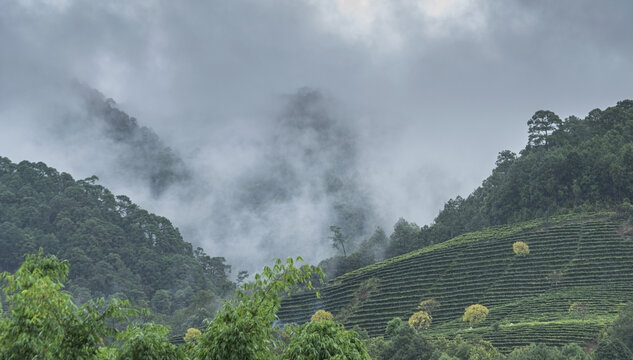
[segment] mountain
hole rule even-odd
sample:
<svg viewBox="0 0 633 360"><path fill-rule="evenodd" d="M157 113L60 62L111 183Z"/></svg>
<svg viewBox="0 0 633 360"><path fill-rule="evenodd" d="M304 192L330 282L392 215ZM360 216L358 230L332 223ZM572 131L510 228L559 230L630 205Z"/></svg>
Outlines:
<svg viewBox="0 0 633 360"><path fill-rule="evenodd" d="M179 329L188 325L200 325L203 318L212 315L219 298L232 292L234 285L226 278L229 267L221 257L211 257L183 240L179 232L168 219L148 212L138 207L125 196L115 196L108 189L96 184L96 177L75 181L71 175L56 170L41 163L22 162L16 164L0 156L0 271L15 271L28 253L36 253L39 248L62 259L69 260L71 264L67 289L73 296L76 302L81 303L93 297L117 297L129 299L135 304L148 306L159 316L166 317Z"/></svg>
<svg viewBox="0 0 633 360"><path fill-rule="evenodd" d="M348 326L358 325L373 336L382 335L388 321L395 317L409 318L421 301L435 298L442 305L434 314L429 335L462 334L466 337L479 335L504 350L532 342L563 344L571 341L586 342L595 338L604 325L612 321L620 306L633 299L633 289L630 285L633 266L631 231L633 188L633 100L624 100L609 108L592 110L583 120L573 115L563 120L549 110L538 110L528 121L528 144L517 154L507 150L501 151L491 175L466 198L458 197L447 202L432 224L423 227L400 218L389 237L380 229L353 254L323 262L332 278L321 291L322 299L314 299L313 294L296 295L286 300L280 312L282 322L304 322L318 309L327 309ZM460 320L465 307L476 303L486 305L491 310L487 323L471 331L466 329ZM526 242L531 250L527 257L516 256L512 250L513 242ZM572 312L592 314L586 319L573 318L569 310L573 303Z"/></svg>
<svg viewBox="0 0 633 360"><path fill-rule="evenodd" d="M576 214L488 228L482 231L465 234L445 242L403 255L348 273L333 280L320 290L321 298L316 298L313 292L295 295L285 300L278 315L283 323L305 323L318 308L331 312L348 327L358 326L373 336L383 335L388 321L396 317L408 319L422 300L435 299L441 304L432 314L432 325L425 333L433 337L461 335L466 338L479 337L490 341L501 350L508 351L517 346L538 342L560 345L572 342L587 343L596 338L605 325L612 322L623 305L633 299L633 224L610 212L587 215ZM481 304L491 310L485 322L471 330L462 320L465 308L473 304ZM529 254L521 257L513 252L513 244L519 240L529 245ZM574 303L582 312L569 311Z"/></svg>
<svg viewBox="0 0 633 360"><path fill-rule="evenodd" d="M461 234L480 230L490 226L507 224L574 212L598 211L630 203L633 197L633 100L624 100L604 110L594 108L583 120L574 115L562 120L553 112L539 109L528 121L528 144L517 154L506 149L500 152L491 175L484 180L481 185L465 198L458 196L447 201L432 223L421 227L414 223L401 219L396 223L388 241L380 240L384 235L380 229L350 256L329 259L321 264L331 278L383 259L392 257L445 241Z"/></svg>

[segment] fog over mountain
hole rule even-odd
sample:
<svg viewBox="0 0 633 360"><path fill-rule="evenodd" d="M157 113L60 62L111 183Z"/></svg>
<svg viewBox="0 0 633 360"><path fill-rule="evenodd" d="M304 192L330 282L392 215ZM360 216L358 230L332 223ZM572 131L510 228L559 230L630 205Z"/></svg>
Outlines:
<svg viewBox="0 0 633 360"><path fill-rule="evenodd" d="M431 222L446 199L471 192L491 170L499 150L520 150L526 142L526 122L537 109L550 109L562 117L585 114L595 106L606 107L633 95L633 49L629 41L633 4L628 1L513 1L453 0L199 1L177 2L149 1L16 0L3 3L0 21L0 154L14 160L43 161L78 178L98 175L101 184L172 220L187 239L214 256L225 256L235 269L256 270L273 258L301 255L313 263L334 253L327 240L330 225L340 224L347 233L360 237L380 225L389 229L400 216L423 225Z"/></svg>

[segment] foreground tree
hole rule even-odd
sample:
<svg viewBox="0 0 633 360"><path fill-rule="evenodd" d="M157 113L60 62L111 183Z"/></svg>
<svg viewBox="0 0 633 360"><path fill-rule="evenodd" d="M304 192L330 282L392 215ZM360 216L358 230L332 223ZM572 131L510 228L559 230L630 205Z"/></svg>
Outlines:
<svg viewBox="0 0 633 360"><path fill-rule="evenodd" d="M161 325L150 323L141 325L135 324L130 325L119 337L121 345L116 351L116 360L183 360L187 359L183 350L168 342L167 336L169 329Z"/></svg>
<svg viewBox="0 0 633 360"><path fill-rule="evenodd" d="M224 307L217 315L200 337L197 354L198 359L211 360L230 360L269 359L274 358L273 350L277 345L272 335L272 324L276 319L276 313L280 306L283 294L288 293L295 285L303 284L312 290L311 277L314 272L322 278L324 273L318 268L305 265L300 268L296 267L292 258L288 258L284 264L278 259L272 268L266 266L262 273L255 275L254 282L243 285L232 302L227 302Z"/></svg>
<svg viewBox="0 0 633 360"><path fill-rule="evenodd" d="M115 336L117 332L113 325L136 312L126 309L129 303L115 299L106 305L102 298L79 307L73 303L69 294L62 290L69 270L68 262L58 260L55 256L44 255L40 249L39 255L26 255L26 260L14 274L3 273L1 277L4 283L4 295L9 308L7 313L0 313L0 358L13 360L28 359L94 359L100 351L104 338Z"/></svg>
<svg viewBox="0 0 633 360"><path fill-rule="evenodd" d="M282 360L324 360L328 359L351 360L369 360L370 356L367 352L363 343L359 338L356 332L347 330L341 325L329 320L307 322L293 331L289 345L282 355Z"/></svg>

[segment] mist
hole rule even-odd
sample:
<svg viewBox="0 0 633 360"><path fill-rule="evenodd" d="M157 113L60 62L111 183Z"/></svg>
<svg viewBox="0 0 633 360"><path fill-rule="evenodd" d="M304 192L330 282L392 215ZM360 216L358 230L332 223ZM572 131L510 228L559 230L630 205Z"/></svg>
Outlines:
<svg viewBox="0 0 633 360"><path fill-rule="evenodd" d="M369 235L379 225L389 230L400 216L420 224L430 224L444 202L457 195L466 196L489 174L499 150L519 151L526 144L526 122L538 109L549 109L564 118L633 97L632 49L628 43L632 5L626 1L593 2L587 1L536 2L508 1L498 4L475 0L325 1L138 2L114 1L105 3L77 0L23 0L4 3L0 18L0 153L14 161L42 161L79 179L97 174L99 183L158 214L168 217L190 242L214 256L225 256L235 270L255 271L275 257L300 256L313 263L336 253L328 241L329 225L339 225L357 241Z"/></svg>

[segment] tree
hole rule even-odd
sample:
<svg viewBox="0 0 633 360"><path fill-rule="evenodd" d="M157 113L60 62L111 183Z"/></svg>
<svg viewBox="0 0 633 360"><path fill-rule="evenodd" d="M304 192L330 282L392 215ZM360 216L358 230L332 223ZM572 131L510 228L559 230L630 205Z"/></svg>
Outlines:
<svg viewBox="0 0 633 360"><path fill-rule="evenodd" d="M593 354L593 360L633 360L633 354L621 341L617 339L608 338L604 338L599 341L597 346Z"/></svg>
<svg viewBox="0 0 633 360"><path fill-rule="evenodd" d="M60 261L54 256L45 254L40 250L39 255L26 255L26 260L14 274L2 273L1 277L4 283L4 292L9 311L5 313L0 312L0 359L89 359L94 357L103 345L103 338L115 336L117 332L114 326L136 312L126 310L127 302L114 299L108 304L101 298L78 307L72 301L70 295L62 290L69 268L67 261Z"/></svg>
<svg viewBox="0 0 633 360"><path fill-rule="evenodd" d="M365 348L364 344L358 337L356 332L347 330L341 325L329 320L316 321L308 322L292 331L290 343L288 345L281 358L284 360L315 360L338 359L342 360L347 359L370 360L370 357Z"/></svg>
<svg viewBox="0 0 633 360"><path fill-rule="evenodd" d="M388 340L392 338L396 335L400 328L402 328L405 324L401 318L399 317L395 317L387 323L385 330L385 336Z"/></svg>
<svg viewBox="0 0 633 360"><path fill-rule="evenodd" d="M478 304L474 304L467 307L463 316L463 321L468 322L473 326L482 322L485 320L489 312L488 308L482 305Z"/></svg>
<svg viewBox="0 0 633 360"><path fill-rule="evenodd" d="M245 279L247 279L249 275L248 271L244 270L242 270L238 272L237 279L237 283L238 285L242 283Z"/></svg>
<svg viewBox="0 0 633 360"><path fill-rule="evenodd" d="M272 268L266 266L261 274L256 274L252 283L243 284L241 289L237 291L233 301L227 302L223 308L210 323L200 338L197 355L200 360L230 360L269 359L273 358L273 349L277 343L273 338L270 324L276 320L276 313L280 306L283 294L287 294L296 285L303 284L312 290L311 278L313 273L319 274L322 279L324 273L318 268L305 265L300 268L295 267L295 260L288 258L284 264L278 259ZM297 261L303 260L297 257Z"/></svg>
<svg viewBox="0 0 633 360"><path fill-rule="evenodd" d="M183 339L187 343L193 342L197 342L197 340L201 334L202 334L200 330L196 328L189 328L186 333Z"/></svg>
<svg viewBox="0 0 633 360"><path fill-rule="evenodd" d="M426 312L430 315L432 315L432 312L440 306L440 302L433 298L421 301L417 308L422 311Z"/></svg>
<svg viewBox="0 0 633 360"><path fill-rule="evenodd" d="M394 360L411 360L428 359L432 352L432 345L427 339L423 337L421 333L415 330L405 322L398 318L395 318L388 323L386 330L386 334L387 342L383 344L379 358Z"/></svg>
<svg viewBox="0 0 633 360"><path fill-rule="evenodd" d="M413 328L417 330L425 330L429 328L431 324L432 320L431 316L427 312L423 311L419 311L412 314L407 323Z"/></svg>
<svg viewBox="0 0 633 360"><path fill-rule="evenodd" d="M521 241L518 241L513 244L513 250L516 255L521 256L526 256L530 253L529 247L526 243Z"/></svg>
<svg viewBox="0 0 633 360"><path fill-rule="evenodd" d="M633 303L628 303L621 311L619 315L613 323L609 329L610 336L621 341L625 345L633 352Z"/></svg>
<svg viewBox="0 0 633 360"><path fill-rule="evenodd" d="M312 316L310 321L314 322L315 321L333 320L333 316L330 312L320 309L315 312Z"/></svg>
<svg viewBox="0 0 633 360"><path fill-rule="evenodd" d="M172 344L167 340L168 328L154 323L141 324L133 324L127 327L126 331L121 334L119 338L121 345L116 352L116 360L185 360L185 355L179 348Z"/></svg>
<svg viewBox="0 0 633 360"><path fill-rule="evenodd" d="M332 246L336 249L343 252L343 256L346 257L346 251L345 244L346 244L348 240L343 235L340 227L332 225L330 228L332 235L331 234L330 238L332 241Z"/></svg>
<svg viewBox="0 0 633 360"><path fill-rule="evenodd" d="M548 146L548 136L562 125L562 120L554 112L543 110L538 110L527 123L528 125L528 141L530 145L535 146L543 145Z"/></svg>

